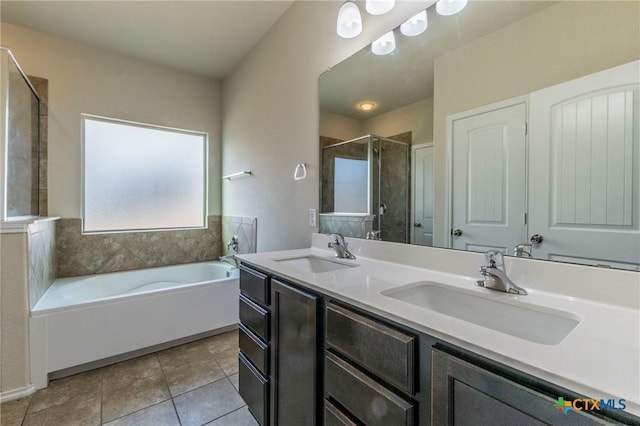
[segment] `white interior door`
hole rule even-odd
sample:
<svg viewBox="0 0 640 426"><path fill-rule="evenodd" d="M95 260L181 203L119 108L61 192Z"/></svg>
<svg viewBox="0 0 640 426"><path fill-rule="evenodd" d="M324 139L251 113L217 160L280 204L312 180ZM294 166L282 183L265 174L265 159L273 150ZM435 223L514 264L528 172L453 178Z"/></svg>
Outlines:
<svg viewBox="0 0 640 426"><path fill-rule="evenodd" d="M639 207L640 203L639 166L639 95L640 61L628 64L531 93L530 138L530 233L542 235L543 241L533 248L533 257L595 265L600 264L637 270L640 260Z"/></svg>
<svg viewBox="0 0 640 426"><path fill-rule="evenodd" d="M510 254L514 246L525 241L526 235L525 213L526 209L526 105L522 103L460 119L453 121L452 202L452 248L476 251L495 249Z"/></svg>
<svg viewBox="0 0 640 426"><path fill-rule="evenodd" d="M418 245L433 246L433 225L434 203L433 166L434 168L433 153L433 144L419 147L413 150L412 161L412 170L414 171L413 192L413 222L412 243Z"/></svg>

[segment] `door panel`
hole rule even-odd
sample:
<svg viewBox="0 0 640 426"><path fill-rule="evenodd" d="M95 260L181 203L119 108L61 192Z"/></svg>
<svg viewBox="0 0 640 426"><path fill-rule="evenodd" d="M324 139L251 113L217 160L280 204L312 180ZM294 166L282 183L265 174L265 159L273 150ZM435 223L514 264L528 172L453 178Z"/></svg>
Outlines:
<svg viewBox="0 0 640 426"><path fill-rule="evenodd" d="M514 246L525 241L526 235L525 223L526 195L526 137L525 133L526 105L523 103L512 106L456 120L453 123L453 181L452 230L460 230L461 234L452 236L452 247L465 250L480 251L495 249L509 253Z"/></svg>
<svg viewBox="0 0 640 426"><path fill-rule="evenodd" d="M414 184L413 235L412 244L429 246L433 246L433 216L434 206L433 169L434 165L433 158L433 146L425 146L414 150L413 155Z"/></svg>
<svg viewBox="0 0 640 426"><path fill-rule="evenodd" d="M543 235L543 241L532 249L534 257L588 264L600 264L637 270L640 261L639 200L640 189L638 169L639 137L638 133L640 62L628 64L551 87L531 94L531 118L530 151L532 163L530 170L530 233ZM610 87L612 81L617 81L616 86Z"/></svg>

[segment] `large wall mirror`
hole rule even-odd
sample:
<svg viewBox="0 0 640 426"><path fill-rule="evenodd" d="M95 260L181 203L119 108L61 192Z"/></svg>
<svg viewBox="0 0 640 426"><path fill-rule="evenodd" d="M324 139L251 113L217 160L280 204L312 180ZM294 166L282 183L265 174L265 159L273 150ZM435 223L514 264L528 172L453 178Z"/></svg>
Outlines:
<svg viewBox="0 0 640 426"><path fill-rule="evenodd" d="M319 143L322 163L320 232L341 232L348 236L477 251L496 249L510 255L640 271L640 44L640 3L621 1L471 1L460 14L440 17L433 6L428 8L428 29L419 36L408 37L395 30L396 48L390 55L374 55L370 45L322 74L319 79L320 123ZM401 146L406 156L391 154Z"/></svg>

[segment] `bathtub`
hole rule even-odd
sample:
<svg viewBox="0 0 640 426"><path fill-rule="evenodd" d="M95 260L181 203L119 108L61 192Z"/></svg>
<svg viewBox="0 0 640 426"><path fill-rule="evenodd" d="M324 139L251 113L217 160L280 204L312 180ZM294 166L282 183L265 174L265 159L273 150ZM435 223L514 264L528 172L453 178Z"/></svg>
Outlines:
<svg viewBox="0 0 640 426"><path fill-rule="evenodd" d="M33 385L37 389L46 387L50 373L95 364L100 361L105 365L110 358L115 361L144 352L146 348L168 347L173 342L182 342L191 337L225 331L238 325L238 270L225 263L217 262L203 262L190 264L69 278L57 279L33 308L30 317L31 372Z"/></svg>

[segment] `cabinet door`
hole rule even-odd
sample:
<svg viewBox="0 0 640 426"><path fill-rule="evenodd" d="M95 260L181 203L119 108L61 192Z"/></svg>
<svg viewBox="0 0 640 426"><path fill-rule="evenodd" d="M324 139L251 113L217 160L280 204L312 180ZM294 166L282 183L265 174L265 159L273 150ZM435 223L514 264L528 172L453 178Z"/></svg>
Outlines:
<svg viewBox="0 0 640 426"><path fill-rule="evenodd" d="M272 279L271 297L272 305L272 393L273 397L272 424L282 426L316 425L319 414L318 410L322 408L318 397L322 396L319 370L317 366L319 358L320 341L317 317L318 309L318 297L274 279Z"/></svg>
<svg viewBox="0 0 640 426"><path fill-rule="evenodd" d="M476 426L481 425L503 426L520 425L572 425L581 426L601 424L613 424L604 420L576 411L570 411L566 414L555 408L554 404L557 400L528 388L438 350L434 349L432 353L432 425Z"/></svg>

